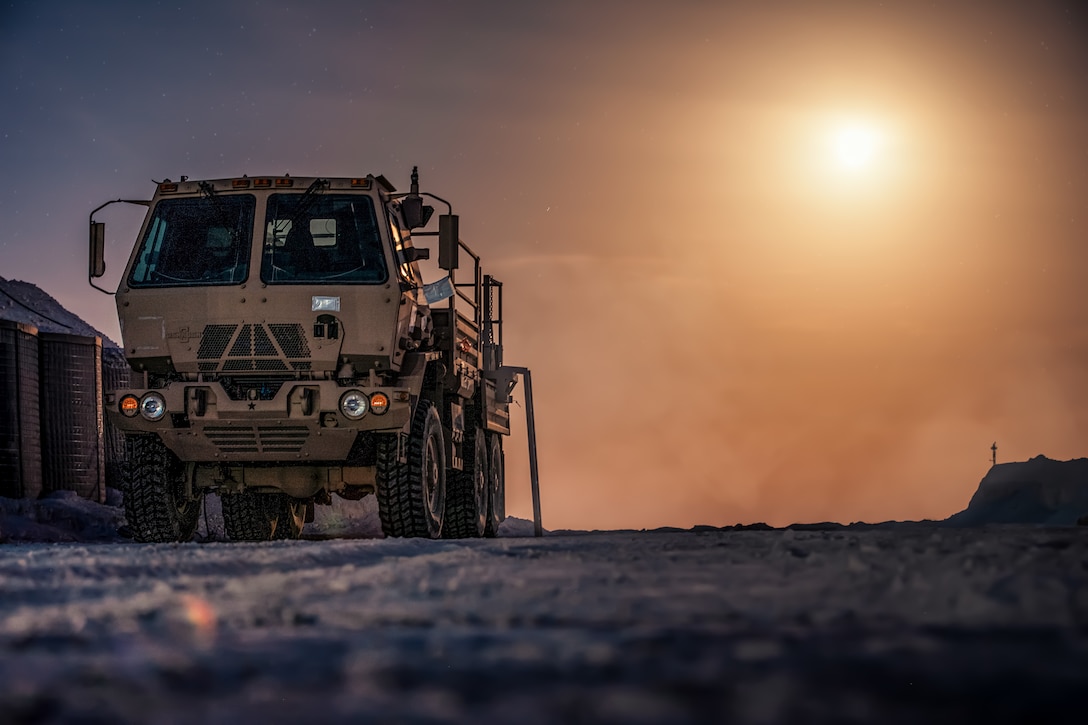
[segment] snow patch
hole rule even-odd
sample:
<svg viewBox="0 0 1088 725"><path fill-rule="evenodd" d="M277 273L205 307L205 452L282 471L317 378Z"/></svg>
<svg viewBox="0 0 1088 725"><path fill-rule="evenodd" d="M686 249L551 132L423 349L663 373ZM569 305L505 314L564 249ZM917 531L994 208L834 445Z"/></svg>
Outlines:
<svg viewBox="0 0 1088 725"><path fill-rule="evenodd" d="M80 498L74 491L57 491L40 500L0 498L0 543L15 542L96 542L122 541L117 532L124 520L119 493L108 488L107 505Z"/></svg>
<svg viewBox="0 0 1088 725"><path fill-rule="evenodd" d="M520 538L525 537L533 537L535 534L535 529L533 521L515 517L507 517L500 525L497 532L498 537ZM549 533L546 529L543 533Z"/></svg>
<svg viewBox="0 0 1088 725"><path fill-rule="evenodd" d="M33 542L51 543L62 542L119 542L127 540L118 532L125 524L122 493L108 487L106 504L102 504L81 498L73 491L58 491L40 500L0 498L0 543ZM334 495L331 505L315 506L314 521L305 524L301 538L312 540L343 539L384 539L375 496L367 496L360 500L349 500ZM225 531L220 496L213 493L205 496L194 540L198 542L219 542L228 541ZM509 516L499 528L498 537L503 538L533 537L534 533L533 522Z"/></svg>

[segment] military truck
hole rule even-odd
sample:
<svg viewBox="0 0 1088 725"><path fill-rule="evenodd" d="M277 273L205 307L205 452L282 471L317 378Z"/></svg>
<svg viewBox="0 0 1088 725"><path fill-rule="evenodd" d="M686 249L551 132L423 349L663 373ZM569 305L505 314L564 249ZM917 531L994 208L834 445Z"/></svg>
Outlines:
<svg viewBox="0 0 1088 725"><path fill-rule="evenodd" d="M395 537L494 537L505 515L504 436L510 435L510 395L521 374L532 402L528 370L503 365L503 284L482 270L480 257L459 238L459 218L444 199L419 191L417 169L413 169L409 193L399 193L385 177L306 178L284 175L158 182L151 201L118 199L101 205L90 214L90 284L115 297L125 354L137 385L107 394L107 416L125 435L126 455L121 484L127 521L133 537L142 542L188 541L194 534L205 493L220 494L226 533L233 540L296 539L318 505L375 494L384 534ZM116 202L149 207L116 293L94 283L105 273L105 227L94 214ZM417 241L437 236L439 279L424 285L420 264L432 251ZM434 212L424 196L446 205L435 231L426 231ZM535 512L540 531L534 441L530 436Z"/></svg>

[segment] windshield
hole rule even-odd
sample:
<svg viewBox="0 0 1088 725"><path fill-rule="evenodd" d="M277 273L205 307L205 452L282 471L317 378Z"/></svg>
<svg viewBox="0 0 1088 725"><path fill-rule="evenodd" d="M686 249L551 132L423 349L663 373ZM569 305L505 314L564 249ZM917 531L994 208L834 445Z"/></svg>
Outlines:
<svg viewBox="0 0 1088 725"><path fill-rule="evenodd" d="M160 200L154 210L129 277L131 287L150 287L192 285L216 285L239 284L247 279L255 200L252 195L231 195L212 198L180 198Z"/></svg>
<svg viewBox="0 0 1088 725"><path fill-rule="evenodd" d="M385 282L387 278L386 265L372 201L368 196L341 194L273 194L268 198L261 272L262 281L269 283L300 283L313 282L374 284Z"/></svg>

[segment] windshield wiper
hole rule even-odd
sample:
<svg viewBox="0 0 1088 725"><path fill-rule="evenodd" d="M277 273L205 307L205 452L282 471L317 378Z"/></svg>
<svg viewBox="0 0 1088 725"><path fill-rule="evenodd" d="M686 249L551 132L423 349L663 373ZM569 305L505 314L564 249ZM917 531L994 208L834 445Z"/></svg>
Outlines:
<svg viewBox="0 0 1088 725"><path fill-rule="evenodd" d="M234 276L241 260L242 249L239 243L239 223L244 213L243 205L239 205L237 217L232 220L230 212L220 199L216 196L216 192L210 183L201 180L199 187L203 197L211 201L214 207L219 221L228 231L231 248L234 252L234 262L230 269L230 281L234 282Z"/></svg>
<svg viewBox="0 0 1088 725"><path fill-rule="evenodd" d="M238 219L232 220L230 213L217 196L215 191L211 184L205 181L200 181L199 186L202 197L211 201L215 209L218 219L229 232L232 246L234 246L238 240Z"/></svg>
<svg viewBox="0 0 1088 725"><path fill-rule="evenodd" d="M277 236L281 235L288 226L292 228L302 219L316 200L316 195L321 192L325 191L329 185L328 179L316 179L298 199L296 208L294 213L288 218L277 222L274 227L274 234Z"/></svg>

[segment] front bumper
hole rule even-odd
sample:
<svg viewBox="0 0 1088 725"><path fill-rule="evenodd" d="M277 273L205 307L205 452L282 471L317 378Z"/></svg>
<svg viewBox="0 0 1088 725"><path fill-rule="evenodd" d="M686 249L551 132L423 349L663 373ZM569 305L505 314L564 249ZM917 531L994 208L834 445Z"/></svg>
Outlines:
<svg viewBox="0 0 1088 725"><path fill-rule="evenodd" d="M394 432L403 429L410 419L411 395L406 388L361 386L342 387L334 381L300 381L286 381L272 396L255 395L241 400L233 399L219 382L176 382L156 391L166 401L166 413L158 420L151 422L138 413L130 417L120 412L119 403L127 394L141 399L148 389L123 389L107 394L106 409L110 421L127 434L157 434L183 461L204 462L295 462L341 461L347 459L359 432ZM370 411L358 420L349 419L339 411L340 397L349 390L357 390L369 395L380 392L389 397L388 409L382 415Z"/></svg>

